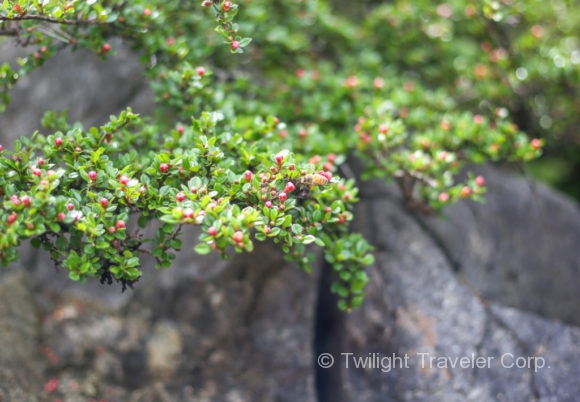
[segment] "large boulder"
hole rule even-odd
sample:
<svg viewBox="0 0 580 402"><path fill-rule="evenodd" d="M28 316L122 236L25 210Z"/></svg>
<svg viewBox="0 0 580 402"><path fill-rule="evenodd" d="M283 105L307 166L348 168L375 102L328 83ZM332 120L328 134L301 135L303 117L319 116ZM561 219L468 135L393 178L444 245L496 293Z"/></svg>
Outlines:
<svg viewBox="0 0 580 402"><path fill-rule="evenodd" d="M485 197L485 203L467 202L459 203L445 210L443 219L425 219L427 231L434 237L461 277L487 299L580 326L580 297L578 276L580 265L580 209L577 203L539 183L514 176L489 167L479 167L478 172L486 177L490 192Z"/></svg>
<svg viewBox="0 0 580 402"><path fill-rule="evenodd" d="M369 270L371 279L365 304L347 318L343 351L352 355L335 356L335 363L345 367L348 359L349 367L341 373L351 400L364 401L400 400L405 401L518 401L527 400L556 401L575 401L580 390L577 380L580 370L574 362L580 361L580 329L509 307L482 297L479 289L456 270L448 252L442 249L442 244L453 244L444 236L435 238L416 215L405 208L390 190L378 195L373 185L373 196L367 192L367 200L361 203L361 211L368 211L368 219L361 224L377 247L377 264ZM545 189L537 193L494 193L502 181L521 186L526 185L526 181L488 170L491 183L490 198L497 200L503 197L505 205L527 204L532 197L539 206L550 204L543 198L558 199L574 212L573 204ZM512 217L509 228L502 231L507 239L526 239L534 236L529 230L527 218L521 221ZM375 357L375 367L356 368L354 358ZM495 205L480 205L480 220L486 220L485 208L490 208L490 213L502 214L508 211L495 210ZM477 231L478 219L464 225L463 237ZM538 242L550 237L551 233L542 230L534 234ZM502 242L501 233L496 232L494 238L483 237L482 241ZM496 263L516 264L517 254ZM465 256L480 250L462 249ZM497 258L491 249L488 258ZM465 358L463 367L458 359ZM388 363L394 363L390 372ZM556 226L555 234L562 229ZM543 268L550 271L552 265Z"/></svg>

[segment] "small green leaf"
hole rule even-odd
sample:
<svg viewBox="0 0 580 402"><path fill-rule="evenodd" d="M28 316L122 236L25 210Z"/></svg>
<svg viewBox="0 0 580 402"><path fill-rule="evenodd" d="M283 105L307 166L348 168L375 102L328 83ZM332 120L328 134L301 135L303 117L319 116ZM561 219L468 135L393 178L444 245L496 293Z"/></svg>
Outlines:
<svg viewBox="0 0 580 402"><path fill-rule="evenodd" d="M374 264L375 260L374 255L372 254L366 254L361 260L361 264L365 266L371 265Z"/></svg>
<svg viewBox="0 0 580 402"><path fill-rule="evenodd" d="M56 241L55 244L56 248L60 250L65 250L68 246L68 240L63 236L59 236Z"/></svg>
<svg viewBox="0 0 580 402"><path fill-rule="evenodd" d="M346 282L350 280L351 278L351 273L346 270L344 270L340 272L339 275L342 280Z"/></svg>
<svg viewBox="0 0 580 402"><path fill-rule="evenodd" d="M292 232L295 234L301 234L303 231L303 227L299 224L293 224L291 228ZM312 241L314 241L313 239Z"/></svg>
<svg viewBox="0 0 580 402"><path fill-rule="evenodd" d="M205 243L200 243L196 245L194 249L197 254L204 255L208 254L211 252L211 248L209 244Z"/></svg>
<svg viewBox="0 0 580 402"><path fill-rule="evenodd" d="M316 242L317 238L315 236L311 235L307 235L303 237L302 242L304 244L310 244L314 242Z"/></svg>
<svg viewBox="0 0 580 402"><path fill-rule="evenodd" d="M252 40L252 38L246 37L247 38L242 38L239 42L240 47L246 47Z"/></svg>

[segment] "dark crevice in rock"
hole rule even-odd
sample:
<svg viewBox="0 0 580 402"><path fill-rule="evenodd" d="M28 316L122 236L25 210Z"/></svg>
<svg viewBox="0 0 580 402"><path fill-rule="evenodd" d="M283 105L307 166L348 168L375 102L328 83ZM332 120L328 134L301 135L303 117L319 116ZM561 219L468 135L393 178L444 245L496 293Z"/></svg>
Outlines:
<svg viewBox="0 0 580 402"><path fill-rule="evenodd" d="M343 370L340 363L340 359L345 341L346 332L345 313L337 308L338 297L330 290L334 277L333 267L324 260L318 286L318 297L316 306L313 351L313 355L315 370L315 388L318 402L350 402L343 387ZM334 357L334 364L328 368L322 368L318 363L318 358L322 353L327 353Z"/></svg>

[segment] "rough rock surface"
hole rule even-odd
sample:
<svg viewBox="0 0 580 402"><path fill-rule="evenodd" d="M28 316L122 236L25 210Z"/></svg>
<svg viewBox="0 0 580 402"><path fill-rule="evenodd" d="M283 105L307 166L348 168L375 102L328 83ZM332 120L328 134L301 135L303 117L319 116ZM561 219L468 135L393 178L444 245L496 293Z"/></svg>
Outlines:
<svg viewBox="0 0 580 402"><path fill-rule="evenodd" d="M426 223L441 243L457 269L467 282L481 293L483 297L508 305L537 313L545 317L559 319L571 324L580 325L580 297L578 276L580 265L580 207L563 195L553 191L542 185L506 175L495 169L479 167L477 171L485 176L490 190L485 199L485 204L474 202L465 202L454 205L446 210L444 219L429 219Z"/></svg>
<svg viewBox="0 0 580 402"><path fill-rule="evenodd" d="M38 349L38 343L40 334L39 327L39 318L30 285L24 273L16 273L5 277L0 282L0 401L14 401L33 402L41 388L39 384L42 377L43 365L39 358Z"/></svg>
<svg viewBox="0 0 580 402"><path fill-rule="evenodd" d="M232 261L226 270L206 281L193 278L184 278L171 289L157 285L152 281L144 283L121 305L86 297L80 297L77 292L57 292L39 283L35 290L22 273L1 276L0 287L10 287L13 291L0 294L7 307L23 301L19 311L36 302L43 314L42 320L30 312L8 315L0 320L0 329L14 327L10 332L0 333L0 350L14 350L23 352L0 353L0 392L4 392L8 401L33 401L40 400L87 401L91 399L111 401L259 401L315 401L314 372L312 353L312 327L316 281L303 272L288 266L271 245L261 245L255 255L242 256ZM37 331L30 335L31 327Z"/></svg>
<svg viewBox="0 0 580 402"><path fill-rule="evenodd" d="M381 358L408 357L406 366L401 361L391 370L353 368L353 360L344 372L351 400L368 401L398 400L403 401L577 401L580 394L580 384L575 380L580 374L580 329L488 301L460 275L456 275L446 255L413 215L388 194L375 200L365 201L361 207L372 217L365 225L377 248L377 265L370 270L371 280L366 304L347 319L347 338L343 348L354 357L367 357L369 353ZM468 363L468 368L451 367L455 357L464 357L482 364ZM508 236L513 237L532 235L519 232L519 226L526 226L513 221ZM501 180L519 181L517 179L496 175ZM346 365L346 356L340 356L341 365ZM518 193L503 195L517 199ZM524 367L509 366L516 363Z"/></svg>
<svg viewBox="0 0 580 402"><path fill-rule="evenodd" d="M144 82L143 70L137 57L118 41L112 41L116 53L105 61L90 52L83 50L74 53L66 51L55 57L50 59L41 67L21 79L10 93L12 100L5 112L0 114L0 142L6 147L11 146L14 140L21 136L28 136L40 127L40 120L46 111L67 109L69 118L73 121L80 121L88 127L101 124L108 120L109 115L119 112L130 105L136 113L151 111L152 105L152 92ZM15 67L17 57L26 57L35 50L25 50L13 46L12 41L0 41L0 64L8 62Z"/></svg>
<svg viewBox="0 0 580 402"><path fill-rule="evenodd" d="M94 284L71 284L64 273L52 269L45 255L24 250L20 265L27 269L8 268L0 276L0 400L5 401L175 401L414 401L548 401L571 402L580 400L580 337L579 320L577 277L580 228L578 206L541 185L533 192L525 181L493 170L484 171L490 188L486 204L463 203L445 211L446 220L420 219L406 210L390 187L374 183L364 186L356 225L376 246L377 263L369 271L371 280L365 305L346 316L336 313L331 296L319 290L329 273L308 275L285 264L272 245L260 245L252 255L239 256L230 262L194 256L190 247L184 249L172 270L154 271L148 265L135 291L121 294L118 288ZM90 55L53 60L15 89L13 105L0 118L0 141L33 131L46 106L69 106L72 116L92 125L128 105L150 105L150 97L140 78L138 63L125 52L103 64ZM489 366L471 368L451 367L456 356L490 361ZM407 354L407 366L382 371L380 362ZM317 369L318 352L333 353L334 369ZM373 357L377 368L356 368L353 358ZM537 366L507 368L520 356ZM343 353L351 353L348 370ZM3 43L0 58L8 57ZM193 231L186 236L193 239L198 235ZM428 357L436 358L432 368ZM28 109L24 117L17 111Z"/></svg>

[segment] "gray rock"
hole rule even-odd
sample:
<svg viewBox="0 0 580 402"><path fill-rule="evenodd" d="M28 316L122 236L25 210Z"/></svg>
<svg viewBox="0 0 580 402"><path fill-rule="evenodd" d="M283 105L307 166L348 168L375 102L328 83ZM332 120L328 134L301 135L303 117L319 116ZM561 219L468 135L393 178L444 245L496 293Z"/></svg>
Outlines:
<svg viewBox="0 0 580 402"><path fill-rule="evenodd" d="M104 62L96 55L84 49L76 52L64 51L57 57L50 58L43 66L22 78L10 92L11 102L4 113L0 113L0 143L10 149L14 140L22 136L30 136L35 130L40 128L40 120L46 111L67 109L70 121L80 121L87 127L104 123L110 114L116 114L128 106L138 113L149 113L153 106L152 92L144 82L143 70L137 57L119 40L111 41L115 53ZM27 57L37 49L29 48L15 48L12 41L3 41L0 45L0 64L8 62L15 67L17 57Z"/></svg>
<svg viewBox="0 0 580 402"><path fill-rule="evenodd" d="M35 401L40 390L43 367L39 354L38 344L40 335L39 326L40 319L29 284L28 279L23 271L10 275L6 275L0 283L0 401Z"/></svg>
<svg viewBox="0 0 580 402"><path fill-rule="evenodd" d="M580 392L580 384L575 380L580 374L580 333L579 329L487 301L469 282L455 272L445 253L416 217L404 208L385 190L383 199L364 201L359 209L369 211L372 218L362 224L377 246L377 264L369 270L371 278L366 301L362 307L351 314L347 321L347 340L343 350L350 356L335 356L335 364L340 364L351 400L368 401L398 400L403 401L523 401L576 401ZM382 357L386 368L389 358L408 356L407 364L397 359L398 365L390 371L379 368L355 368L353 358ZM520 233L518 224L512 220L509 236L534 236L530 233ZM470 362L467 368L450 366L456 357L466 357ZM480 368L474 364L482 357ZM509 366L516 363L525 367ZM510 194L503 197L518 197Z"/></svg>
<svg viewBox="0 0 580 402"><path fill-rule="evenodd" d="M185 279L169 293L161 288L138 289L127 309L130 315L149 307L151 317L163 317L179 324L183 350L178 371L183 378L173 378L169 382L180 384L181 396L188 395L196 401L296 401L314 401L312 353L311 348L313 340L312 325L316 282L312 278L285 263L269 243L257 246L256 254L237 256L223 273L206 281L195 279ZM150 300L164 301L154 303Z"/></svg>
<svg viewBox="0 0 580 402"><path fill-rule="evenodd" d="M0 278L0 295L3 299L2 307L9 308L0 319L0 329L19 326L13 330L0 332L0 347L9 352L0 353L0 392L15 401L34 401L41 397L62 398L67 401L84 401L94 399L141 401L315 401L314 370L311 346L313 342L312 327L316 281L305 273L287 265L269 243L257 246L258 259L253 255L240 256L230 261L228 268L208 279L184 277L171 288L156 285L155 281L141 282L127 302L112 304L94 297L82 298L74 291L52 291L48 282L38 287L38 302L44 316L41 326L37 316L25 307L33 303L32 284L14 282L15 275L5 275ZM49 381L56 382L53 390L41 391L40 387ZM34 380L34 387L24 386ZM42 350L45 356L39 356L37 350ZM37 332L30 332L32 323ZM10 343L16 346L12 349L6 347ZM26 341L22 349L17 345ZM12 310L23 313L10 314Z"/></svg>
<svg viewBox="0 0 580 402"><path fill-rule="evenodd" d="M485 176L489 188L484 204L473 202L461 202L444 210L444 219L428 218L426 227L438 240L465 280L485 298L506 305L537 313L545 317L557 319L580 326L580 297L578 277L580 261L580 210L578 204L538 183L530 182L488 167L480 167L478 172Z"/></svg>

